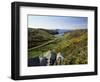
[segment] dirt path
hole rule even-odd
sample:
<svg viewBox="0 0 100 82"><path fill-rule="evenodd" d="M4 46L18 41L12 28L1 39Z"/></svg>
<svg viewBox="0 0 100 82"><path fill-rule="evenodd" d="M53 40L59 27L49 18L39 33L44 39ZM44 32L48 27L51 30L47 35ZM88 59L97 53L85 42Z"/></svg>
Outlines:
<svg viewBox="0 0 100 82"><path fill-rule="evenodd" d="M55 41L56 40L58 39L56 38L53 40L51 40L41 45L28 49L28 51L30 51L37 48L44 46Z"/></svg>

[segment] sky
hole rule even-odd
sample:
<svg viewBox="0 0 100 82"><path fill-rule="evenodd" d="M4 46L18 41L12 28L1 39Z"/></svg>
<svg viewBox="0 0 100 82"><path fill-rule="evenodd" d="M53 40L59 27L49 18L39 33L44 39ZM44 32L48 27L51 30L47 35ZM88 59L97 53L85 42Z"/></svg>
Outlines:
<svg viewBox="0 0 100 82"><path fill-rule="evenodd" d="M28 15L28 28L37 28L52 29L87 29L88 23L88 18L86 17L78 17L64 16L50 16L36 15Z"/></svg>

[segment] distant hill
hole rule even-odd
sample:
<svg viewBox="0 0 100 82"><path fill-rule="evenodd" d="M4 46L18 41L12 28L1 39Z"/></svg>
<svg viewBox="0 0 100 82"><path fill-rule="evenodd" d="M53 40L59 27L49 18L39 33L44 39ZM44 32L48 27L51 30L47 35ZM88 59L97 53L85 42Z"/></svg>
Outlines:
<svg viewBox="0 0 100 82"><path fill-rule="evenodd" d="M34 47L42 44L48 41L53 39L55 37L53 35L42 29L40 29L28 28L28 48Z"/></svg>
<svg viewBox="0 0 100 82"><path fill-rule="evenodd" d="M58 30L56 29L41 29L39 30L43 30L53 35L58 34L59 34Z"/></svg>

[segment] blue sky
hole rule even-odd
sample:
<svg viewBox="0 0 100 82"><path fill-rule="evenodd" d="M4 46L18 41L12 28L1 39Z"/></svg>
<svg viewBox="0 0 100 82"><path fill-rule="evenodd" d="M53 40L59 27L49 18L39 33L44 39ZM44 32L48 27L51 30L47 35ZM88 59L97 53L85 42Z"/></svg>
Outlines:
<svg viewBox="0 0 100 82"><path fill-rule="evenodd" d="M88 25L88 18L86 17L78 17L64 16L49 16L35 15L28 15L28 29L29 27L32 28L37 28L52 29L86 29Z"/></svg>

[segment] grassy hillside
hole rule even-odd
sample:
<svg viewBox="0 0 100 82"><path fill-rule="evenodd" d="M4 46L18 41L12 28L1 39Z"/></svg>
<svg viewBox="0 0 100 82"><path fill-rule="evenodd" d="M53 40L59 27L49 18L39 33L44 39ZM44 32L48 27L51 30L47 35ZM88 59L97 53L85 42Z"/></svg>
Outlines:
<svg viewBox="0 0 100 82"><path fill-rule="evenodd" d="M55 36L51 34L46 31L43 31L41 30L37 32L40 33L39 34L35 33L35 37L35 39L37 39L36 43L39 45L48 42L46 41L50 41L52 42L48 43L47 44L37 48L30 50L28 50L28 58L33 58L37 56L41 55L48 51L49 49L53 49L57 52L55 53L61 52L64 56L64 60L63 64L65 65L74 64L86 64L88 63L87 58L88 60L87 48L88 50L87 45L87 38L88 40L87 34L87 30L85 29L81 30L75 30L67 32L61 37L53 37ZM40 36L42 36L41 39L43 41L38 41L38 40ZM33 34L30 36L34 37L33 35L34 35L34 34ZM32 30L36 32L36 30ZM31 32L33 33L35 32ZM33 39L32 41L34 41ZM41 35L42 34L44 35ZM39 42L41 43L38 43Z"/></svg>
<svg viewBox="0 0 100 82"><path fill-rule="evenodd" d="M87 60L88 57L87 52L87 48L88 50L87 45L87 30L75 30L77 31L68 32L70 33L65 33L63 38L61 42L58 43L56 48L56 52L62 52L64 55L65 60L64 58L64 64L84 64L88 63Z"/></svg>
<svg viewBox="0 0 100 82"><path fill-rule="evenodd" d="M54 36L47 32L41 29L38 29L28 28L28 48L34 47L42 44L50 40L54 39Z"/></svg>

